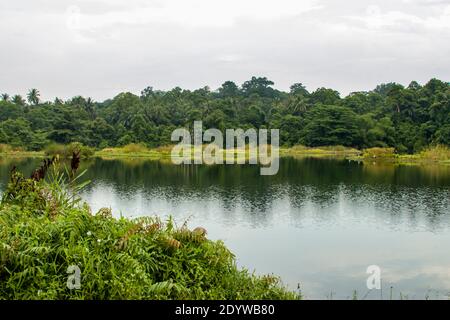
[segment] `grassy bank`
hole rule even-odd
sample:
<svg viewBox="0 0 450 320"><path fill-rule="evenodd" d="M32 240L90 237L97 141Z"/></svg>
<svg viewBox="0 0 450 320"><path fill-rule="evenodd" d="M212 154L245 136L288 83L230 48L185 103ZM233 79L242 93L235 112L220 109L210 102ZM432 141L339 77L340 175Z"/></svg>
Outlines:
<svg viewBox="0 0 450 320"><path fill-rule="evenodd" d="M416 154L411 155L407 154L398 154L394 148L371 148L362 150L341 146L306 147L301 145L290 147L279 147L279 157L313 157L344 158L360 161L371 162L385 162L415 164L437 163L444 164L450 164L450 148L442 145L431 146ZM40 157L58 155L67 158L71 156L74 151L79 151L82 158L98 157L107 159L124 158L144 158L156 160L171 160L172 145L153 148L149 148L141 144L129 144L122 147L106 148L99 150L84 146L78 143L73 143L68 145L60 145L56 144L50 145L42 151L26 151L22 149L14 148L7 145L0 145L0 156L9 157ZM244 149L237 149L230 153L236 157L243 154L247 161L250 155L248 146ZM222 149L219 151L222 152L225 160L226 151Z"/></svg>
<svg viewBox="0 0 450 320"><path fill-rule="evenodd" d="M144 146L132 144L124 147L110 148L104 149L95 153L96 156L107 158L134 157L141 157L159 159L169 159L171 156L172 146L166 146L153 149L149 149ZM339 146L335 146L312 148L301 146L295 146L290 148L285 147L281 147L278 149L280 157L287 156L306 156L329 157L337 156L338 157L360 155L362 152L356 149ZM219 152L223 152L224 160L227 153L236 157L242 154L247 161L251 154L250 150L255 151L247 146L244 148L236 149L232 152L228 152L224 149L220 149ZM269 152L272 150L270 144L268 147ZM205 149L207 145L203 145L203 150Z"/></svg>
<svg viewBox="0 0 450 320"><path fill-rule="evenodd" d="M450 164L450 148L446 146L440 145L432 146L425 149L419 153L411 155L405 154L397 154L394 148L372 148L364 150L362 155L357 158L364 161L381 162L403 164L424 164L431 163L446 164Z"/></svg>
<svg viewBox="0 0 450 320"><path fill-rule="evenodd" d="M165 146L151 149L141 144L129 144L122 147L108 148L103 149L96 152L95 155L96 156L104 158L126 158L130 157L143 158L158 159L165 158L170 159L172 146Z"/></svg>
<svg viewBox="0 0 450 320"><path fill-rule="evenodd" d="M326 157L341 157L356 156L361 155L362 151L352 148L341 146L332 146L312 147L308 147L300 145L298 145L288 148L280 148L280 156L303 156Z"/></svg>
<svg viewBox="0 0 450 320"><path fill-rule="evenodd" d="M130 220L123 218L117 219L113 217L110 210L105 208L95 213L75 195L84 185L78 183L80 177L75 174L80 159L72 159L70 168L62 174L57 162L47 162L33 174L33 179L24 178L20 173L14 172L0 205L0 299L296 299L300 297L284 288L276 276L257 276L237 267L234 256L221 241L212 241L206 238L206 230L200 227L190 231L185 225L178 227L170 220L164 223L156 217ZM74 269L80 268L80 289L69 289L67 283Z"/></svg>
<svg viewBox="0 0 450 320"><path fill-rule="evenodd" d="M0 144L0 156L7 157L42 157L45 155L43 151L29 151L25 150L22 148L18 147L14 147L7 144Z"/></svg>

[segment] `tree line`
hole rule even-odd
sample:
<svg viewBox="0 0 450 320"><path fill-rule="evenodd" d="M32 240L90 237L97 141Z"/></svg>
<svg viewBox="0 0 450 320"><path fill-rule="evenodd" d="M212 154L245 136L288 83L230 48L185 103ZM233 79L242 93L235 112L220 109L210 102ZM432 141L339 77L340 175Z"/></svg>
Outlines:
<svg viewBox="0 0 450 320"><path fill-rule="evenodd" d="M194 120L202 120L204 128L217 128L223 130L227 128L280 128L280 143L285 146L301 144L308 146L340 145L362 149L370 147L394 147L400 154L417 152L432 144L450 145L450 84L434 78L422 86L414 80L406 87L396 83L381 84L371 91L354 92L344 97L335 90L322 87L310 93L301 82L293 84L288 92L278 90L273 87L274 83L265 77L253 77L239 86L231 81L226 81L215 92L206 87L195 90L187 90L177 87L167 91L156 90L151 87L144 88L139 96L128 92L121 93L111 99L100 102L80 96L64 101L58 98L51 102L41 101L38 89L29 90L26 99L19 95L2 94L0 104L0 143L31 150L40 150L52 143L66 144L76 142L97 148L122 146L131 143L142 143L150 147L170 144L171 133L174 129L182 127L192 128Z"/></svg>

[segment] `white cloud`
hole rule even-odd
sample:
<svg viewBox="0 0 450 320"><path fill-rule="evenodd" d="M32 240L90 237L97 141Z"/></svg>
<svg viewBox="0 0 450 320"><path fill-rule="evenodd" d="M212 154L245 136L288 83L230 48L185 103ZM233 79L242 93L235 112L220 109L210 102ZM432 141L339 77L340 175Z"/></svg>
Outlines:
<svg viewBox="0 0 450 320"><path fill-rule="evenodd" d="M210 0L168 0L161 3L140 7L131 7L127 10L113 11L97 14L93 14L83 13L82 9L78 12L81 28L96 28L109 26L117 24L122 24L137 25L155 23L174 24L192 27L212 26L217 27L227 27L231 26L239 19L269 20L289 16L293 16L316 9L320 8L316 0L297 1L295 0L280 0L276 1L266 0L248 0L244 1L240 0L214 1Z"/></svg>
<svg viewBox="0 0 450 320"><path fill-rule="evenodd" d="M235 54L222 54L216 57L217 62L218 61L228 63L233 63L244 59L245 58L243 55Z"/></svg>
<svg viewBox="0 0 450 320"><path fill-rule="evenodd" d="M302 82L311 90L323 86L332 87L344 93L371 89L381 82L394 81L407 84L412 80L423 82L435 77L445 80L450 79L450 0L377 0L355 0L342 1L324 0L231 0L227 1L205 0L17 0L0 2L0 41L3 45L0 51L0 92L23 93L30 87L38 87L45 98L52 99L55 95L66 98L78 94L93 96L97 100L111 97L121 91L138 92L147 85L164 90L177 86L192 89L209 85L213 89L228 79L241 83L254 75L263 75L273 80L278 88L287 90L293 82Z"/></svg>
<svg viewBox="0 0 450 320"><path fill-rule="evenodd" d="M393 30L400 30L411 31L411 28L418 27L422 27L428 29L450 29L450 5L447 5L440 14L433 16L423 17L399 11L388 11L383 13L379 6L371 5L367 7L365 16L348 16L347 18L363 22L368 29L378 29L387 28Z"/></svg>

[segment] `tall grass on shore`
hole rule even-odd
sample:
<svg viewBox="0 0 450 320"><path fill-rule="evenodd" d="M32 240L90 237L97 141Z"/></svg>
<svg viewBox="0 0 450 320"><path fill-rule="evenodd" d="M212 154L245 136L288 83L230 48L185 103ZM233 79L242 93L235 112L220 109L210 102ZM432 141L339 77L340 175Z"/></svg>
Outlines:
<svg viewBox="0 0 450 320"><path fill-rule="evenodd" d="M442 145L437 145L433 146L430 146L425 149L419 153L413 155L397 154L394 148L373 148L365 149L363 153L363 158L367 159L394 160L401 163L402 162L414 161L418 163L427 162L442 162L444 163L450 161L450 148L446 146Z"/></svg>
<svg viewBox="0 0 450 320"><path fill-rule="evenodd" d="M237 267L234 256L221 241L211 241L206 238L206 230L202 228L191 230L185 225L177 227L171 219L164 223L158 217L148 217L131 220L123 218L117 219L113 217L110 209L104 208L95 214L76 194L86 184L80 182L81 176L76 173L79 165L79 154L73 153L70 169L62 170L57 157L47 161L28 178L13 169L10 181L0 204L0 299L299 299L298 295L285 289L278 278L273 276L257 276ZM71 289L67 286L69 266L76 266L81 270L80 289Z"/></svg>
<svg viewBox="0 0 450 320"><path fill-rule="evenodd" d="M353 148L338 145L334 146L309 147L302 145L296 145L289 148L280 148L280 154L289 155L305 155L324 156L343 155L341 156L350 155L358 155L362 152L358 150Z"/></svg>
<svg viewBox="0 0 450 320"><path fill-rule="evenodd" d="M26 151L24 148L10 145L2 143L0 143L0 156L2 156L6 155L15 157L16 156L33 156L37 154L37 152L35 151Z"/></svg>
<svg viewBox="0 0 450 320"><path fill-rule="evenodd" d="M379 147L372 147L374 148L370 148L364 149L363 153L363 157L366 158L385 158L383 159L390 158L395 158L396 156L395 149L393 148Z"/></svg>
<svg viewBox="0 0 450 320"><path fill-rule="evenodd" d="M450 149L448 146L440 145L435 145L437 146L429 147L427 148L420 153L419 156L424 159L436 161L439 160L450 160Z"/></svg>
<svg viewBox="0 0 450 320"><path fill-rule="evenodd" d="M153 149L149 149L146 145L142 144L131 143L120 147L115 147L105 148L95 153L97 156L106 158L111 157L138 157L159 159L162 158L170 158L171 151L171 147L160 147Z"/></svg>

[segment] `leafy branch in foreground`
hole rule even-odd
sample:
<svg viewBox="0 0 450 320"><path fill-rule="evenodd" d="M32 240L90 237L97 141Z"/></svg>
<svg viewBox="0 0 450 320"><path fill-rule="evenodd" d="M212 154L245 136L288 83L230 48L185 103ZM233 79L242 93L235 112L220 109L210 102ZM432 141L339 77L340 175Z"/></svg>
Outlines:
<svg viewBox="0 0 450 320"><path fill-rule="evenodd" d="M132 220L124 218L114 219L110 209L104 208L93 214L88 206L81 201L76 193L86 184L80 182L81 175L76 175L79 161L74 153L70 169L62 170L58 158L46 161L31 178L26 178L20 173L13 169L10 182L0 205L0 299L299 299L298 295L285 289L278 278L273 276L257 276L237 267L234 256L221 241L211 241L206 238L206 230L200 227L190 231L186 225L176 227L171 219L164 224L158 217L145 217ZM81 289L71 289L67 287L68 267L76 265L81 271Z"/></svg>

